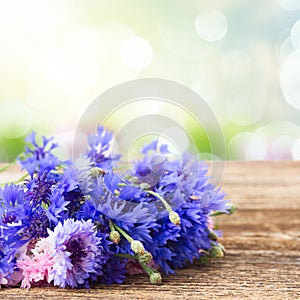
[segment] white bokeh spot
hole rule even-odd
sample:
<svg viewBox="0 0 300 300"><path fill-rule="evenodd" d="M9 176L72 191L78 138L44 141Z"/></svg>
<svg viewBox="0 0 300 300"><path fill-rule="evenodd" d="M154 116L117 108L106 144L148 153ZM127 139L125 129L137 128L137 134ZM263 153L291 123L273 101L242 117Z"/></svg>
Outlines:
<svg viewBox="0 0 300 300"><path fill-rule="evenodd" d="M291 30L291 36L290 34L291 42L295 50L300 52L300 20L298 20L293 26Z"/></svg>
<svg viewBox="0 0 300 300"><path fill-rule="evenodd" d="M295 141L292 147L292 156L294 160L300 160L300 137L299 139Z"/></svg>
<svg viewBox="0 0 300 300"><path fill-rule="evenodd" d="M298 0L278 0L280 6L284 9L289 11L293 11L300 10L300 1Z"/></svg>
<svg viewBox="0 0 300 300"><path fill-rule="evenodd" d="M144 39L137 36L134 36L125 40L122 44L120 50L120 55L122 63L128 68L134 70L138 71L143 69L147 67L151 62L153 57L153 53L152 48L148 41Z"/></svg>
<svg viewBox="0 0 300 300"><path fill-rule="evenodd" d="M267 152L267 146L263 138L255 133L247 132L239 133L232 138L228 146L228 154L230 159L236 159L257 160L262 160L266 158Z"/></svg>
<svg viewBox="0 0 300 300"><path fill-rule="evenodd" d="M20 101L14 100L6 100L4 101L0 101L0 110L1 114L0 123L0 136L7 138L18 138L24 136L31 129L32 123L32 114L30 109L27 105Z"/></svg>
<svg viewBox="0 0 300 300"><path fill-rule="evenodd" d="M300 67L300 53L294 52L289 55L284 61L281 67L280 72L280 82L283 94L287 102L291 105L300 110L300 71L299 73Z"/></svg>
<svg viewBox="0 0 300 300"><path fill-rule="evenodd" d="M292 136L286 135L281 135L277 137L276 137L274 141L272 142L271 147L271 159L278 160L291 159L291 149L293 145L295 140Z"/></svg>
<svg viewBox="0 0 300 300"><path fill-rule="evenodd" d="M196 19L195 24L196 31L200 38L201 38L206 41L211 42L217 41L220 40L225 37L226 34L228 29L228 23L226 17L220 11L214 10L204 10L199 13Z"/></svg>

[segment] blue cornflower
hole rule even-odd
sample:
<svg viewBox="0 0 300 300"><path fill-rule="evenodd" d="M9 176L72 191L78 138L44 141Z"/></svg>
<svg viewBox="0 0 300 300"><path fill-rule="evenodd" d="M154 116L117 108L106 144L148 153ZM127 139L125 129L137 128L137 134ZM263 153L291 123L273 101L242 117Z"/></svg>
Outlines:
<svg viewBox="0 0 300 300"><path fill-rule="evenodd" d="M106 264L103 265L103 274L98 279L99 283L108 284L122 284L126 278L126 274L127 270L126 269L127 259L120 258L115 256L112 254L108 260Z"/></svg>
<svg viewBox="0 0 300 300"><path fill-rule="evenodd" d="M3 285L8 285L10 275L13 273L14 269L14 265L11 258L11 254L9 252L9 248L7 244L7 242L3 235L2 228L0 228L0 288L2 284Z"/></svg>
<svg viewBox="0 0 300 300"><path fill-rule="evenodd" d="M174 273L175 269L184 267L188 263L201 258L204 253L213 253L212 249L218 245L213 229L211 215L215 212L229 213L230 208L224 194L209 182L206 165L187 153L179 158L172 157L166 145L159 145L158 141L154 141L142 149L143 158L134 162L122 176L114 169L113 162L121 157L112 155L113 134L100 126L95 135L89 137L87 153L73 164L64 165L52 152L58 145L43 136L42 145L37 144L34 131L26 140L30 145L26 148L25 157L19 161L32 177L19 186L12 184L0 189L0 284L10 284L17 268L22 269L25 280L23 286L43 280L53 281L54 285L62 287L88 287L91 280L103 283L120 283L124 280L128 258L137 259L150 277L151 282L160 282L161 276L149 266L155 266L167 274ZM36 266L31 273L31 265Z"/></svg>
<svg viewBox="0 0 300 300"><path fill-rule="evenodd" d="M22 241L18 233L22 228L22 222L27 216L27 208L25 204L25 193L21 187L13 184L9 184L11 185L6 185L2 188L0 188L0 225L2 236L8 244L18 244Z"/></svg>
<svg viewBox="0 0 300 300"><path fill-rule="evenodd" d="M69 167L64 170L63 176L62 174L60 181L51 188L51 193L49 197L49 203L46 212L51 224L57 225L58 222L68 218L72 218L79 209L85 200L84 196L79 186L79 182L77 181L75 173L73 167Z"/></svg>
<svg viewBox="0 0 300 300"><path fill-rule="evenodd" d="M3 285L7 285L8 283L8 281L6 277L11 273L9 264L7 264L4 260L4 256L3 258L0 254L0 286Z"/></svg>
<svg viewBox="0 0 300 300"><path fill-rule="evenodd" d="M133 165L132 170L129 170L128 175L135 179L135 182L140 183L145 183L150 186L153 186L158 183L161 177L165 173L167 165L166 164L167 160L165 156L159 153L155 153L151 155L146 154L142 160L140 160L136 161Z"/></svg>
<svg viewBox="0 0 300 300"><path fill-rule="evenodd" d="M162 154L169 154L170 152L168 148L168 145L164 144L161 144L159 147L158 140L153 140L152 142L146 145L141 149L141 153L145 154L145 155L153 151L156 152L158 152Z"/></svg>
<svg viewBox="0 0 300 300"><path fill-rule="evenodd" d="M93 178L92 179L91 169L93 164L90 159L90 158L85 155L83 155L74 162L70 167L65 170L65 176L67 171L67 176L71 177L75 180L76 184L84 194L87 194L92 191Z"/></svg>
<svg viewBox="0 0 300 300"><path fill-rule="evenodd" d="M105 263L107 259L107 256L101 244L102 244L101 238L97 237L94 224L90 220L84 221L75 221L72 219L66 219L63 224L60 221L53 231L48 231L49 235L48 239L53 248L53 257L55 262L52 270L49 276L49 281L53 281L56 286L64 287L68 286L72 287L87 286L89 278L102 275L102 267Z"/></svg>
<svg viewBox="0 0 300 300"><path fill-rule="evenodd" d="M9 184L11 185L6 185L2 188L0 188L0 223L5 224L16 222L24 217L24 206L23 208L25 194L23 189L21 187L14 184Z"/></svg>
<svg viewBox="0 0 300 300"><path fill-rule="evenodd" d="M20 218L24 217L25 212L19 208L23 206L17 207L17 203L22 203L23 199L23 195L22 190L18 189L18 187L14 185L6 186L0 190L0 285L14 285L18 283L18 272L16 272L16 256L19 250L21 249L25 242L16 233L19 231L21 222L16 221Z"/></svg>
<svg viewBox="0 0 300 300"><path fill-rule="evenodd" d="M199 249L207 250L211 248L212 244L211 240L209 238L209 232L207 227L208 223L208 215L193 204L191 203L186 203L176 211L179 214L181 222L180 227L170 223L168 216L158 220L157 223L160 225L153 234L153 244L151 245L145 244L145 248L146 246L152 254L155 262L166 274L173 273L175 269L184 267L188 262L193 262L194 259L199 259L200 256Z"/></svg>
<svg viewBox="0 0 300 300"><path fill-rule="evenodd" d="M60 165L64 163L58 159L52 152L58 145L52 142L53 137L50 138L42 137L42 144L43 145L39 146L36 140L36 134L34 131L27 137L26 141L28 144L24 152L25 158L19 158L18 160L23 168L28 172L31 177L33 177L34 173L37 172L41 174L56 169Z"/></svg>
<svg viewBox="0 0 300 300"><path fill-rule="evenodd" d="M87 155L96 166L105 170L108 170L112 168L112 162L119 159L120 155L112 155L112 149L113 133L101 126L98 126L96 134L89 136L88 141L88 148Z"/></svg>
<svg viewBox="0 0 300 300"><path fill-rule="evenodd" d="M60 221L62 221L68 217L67 208L67 204L68 206L69 202L65 200L64 195L63 197L64 192L64 188L60 186L54 188L49 198L49 204L47 208L46 207L45 212L50 224L53 225L49 228L53 228Z"/></svg>
<svg viewBox="0 0 300 300"><path fill-rule="evenodd" d="M55 185L59 178L55 178L52 174L44 172L44 173L38 175L32 178L26 182L26 192L25 197L29 206L33 207L37 207L43 204L49 204L49 198L51 194L51 189L53 185Z"/></svg>
<svg viewBox="0 0 300 300"><path fill-rule="evenodd" d="M50 222L47 216L45 209L41 207L39 207L33 210L30 207L26 212L26 216L22 221L22 223L18 232L18 236L19 235L21 239L26 240L37 239L39 238L48 236L47 229L48 228L50 228Z"/></svg>
<svg viewBox="0 0 300 300"><path fill-rule="evenodd" d="M224 200L224 195L212 185L208 183L206 172L207 168L202 163L183 158L183 163L181 164L177 161L170 163L164 175L154 189L164 197L178 214L180 218L180 226L171 225L167 216L158 219L156 223L160 226L153 233L153 238L154 242L158 247L149 245L153 250L152 254L155 262L160 266L165 273L174 273L174 269L184 267L189 262L193 262L194 259L199 259L202 254L199 250L208 250L213 246L209 236L209 216L214 210L219 211L226 212L228 201Z"/></svg>
<svg viewBox="0 0 300 300"><path fill-rule="evenodd" d="M148 229L148 233L149 239L135 233L137 224L131 225L126 228L130 235L136 234L135 238L143 241L145 248L152 253L155 263L167 274L174 273L174 269L181 268L195 259L199 259L202 254L199 250L209 250L212 246L212 242L209 235L209 215L214 211L228 212L228 201L224 200L224 195L216 188L208 182L207 169L206 165L188 154L183 155L181 159L171 160L165 154L167 151L167 147L159 146L157 142L153 142L143 148L144 158L136 162L130 174L132 179L127 180L127 186L123 188L134 199L133 192L137 184L144 189L136 199L140 202L147 202L148 207L156 221L152 222L144 223ZM155 195L163 198L176 213L180 220L180 226L171 223L166 208Z"/></svg>
<svg viewBox="0 0 300 300"><path fill-rule="evenodd" d="M0 187L0 223L8 244L17 244L21 245L32 239L36 239L48 236L47 229L52 227L49 221L53 221L53 215L57 217L65 208L68 203L64 199L61 194L65 191L54 187L55 181L46 179L47 177L43 176L41 177L37 176L32 179L25 185L14 185L16 184L6 185L2 190Z"/></svg>

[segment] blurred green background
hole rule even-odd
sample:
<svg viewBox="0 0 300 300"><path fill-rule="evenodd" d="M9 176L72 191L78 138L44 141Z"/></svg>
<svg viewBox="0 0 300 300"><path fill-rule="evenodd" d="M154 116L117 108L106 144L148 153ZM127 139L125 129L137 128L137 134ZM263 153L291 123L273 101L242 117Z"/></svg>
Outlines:
<svg viewBox="0 0 300 300"><path fill-rule="evenodd" d="M76 0L52 1L40 0L32 1L0 0L0 161L11 161L24 147L23 138L33 129L41 134L53 135L69 150L79 118L92 101L105 90L119 83L137 78L154 77L169 79L185 84L202 96L214 112L222 126L226 141L228 159L300 159L300 0L272 0L268 1L250 0L205 0L201 1L167 0ZM198 136L197 141L205 150L207 140Z"/></svg>

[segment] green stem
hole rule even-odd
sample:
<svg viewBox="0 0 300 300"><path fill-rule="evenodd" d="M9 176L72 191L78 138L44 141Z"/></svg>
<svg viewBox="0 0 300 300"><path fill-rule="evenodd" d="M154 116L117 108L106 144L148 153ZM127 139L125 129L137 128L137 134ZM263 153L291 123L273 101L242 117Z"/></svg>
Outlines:
<svg viewBox="0 0 300 300"><path fill-rule="evenodd" d="M122 229L117 225L113 223L112 223L114 227L117 231L119 231L120 234L123 235L124 239L125 237L127 241L131 243L133 241L132 237L131 237Z"/></svg>
<svg viewBox="0 0 300 300"><path fill-rule="evenodd" d="M150 190L148 190L144 192L148 192L146 193L150 194L154 196L160 200L163 204L169 213L173 212L172 208L170 206L167 202L162 196L155 192Z"/></svg>
<svg viewBox="0 0 300 300"><path fill-rule="evenodd" d="M136 259L134 260L138 259L136 257L129 254L125 254L119 253L118 254L114 254L114 256L123 258L132 259Z"/></svg>
<svg viewBox="0 0 300 300"><path fill-rule="evenodd" d="M227 213L223 212L217 211L209 215L211 216L213 216L211 217L222 215Z"/></svg>
<svg viewBox="0 0 300 300"><path fill-rule="evenodd" d="M115 231L115 228L113 223L110 219L109 222L109 226L111 231Z"/></svg>
<svg viewBox="0 0 300 300"><path fill-rule="evenodd" d="M145 264L141 262L139 262L141 266L148 275L151 276L155 271L151 268L149 267Z"/></svg>
<svg viewBox="0 0 300 300"><path fill-rule="evenodd" d="M234 213L237 209L237 207L233 204L229 206L227 212L225 212L217 211L211 214L210 216L216 216L226 214L230 215Z"/></svg>

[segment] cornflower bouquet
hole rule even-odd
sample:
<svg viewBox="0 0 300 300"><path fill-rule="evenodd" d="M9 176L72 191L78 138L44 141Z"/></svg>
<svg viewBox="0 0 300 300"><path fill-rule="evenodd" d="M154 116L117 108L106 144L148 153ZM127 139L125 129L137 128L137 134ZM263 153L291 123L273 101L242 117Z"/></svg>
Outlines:
<svg viewBox="0 0 300 300"><path fill-rule="evenodd" d="M220 232L214 229L214 215L231 213L236 209L231 203L224 199L225 195L208 180L206 165L187 153L179 159L171 155L167 146L154 141L141 149L141 158L132 162L124 169L119 155L113 155L111 149L113 134L102 127L98 127L96 134L88 137L87 152L74 162L60 160L53 152L58 145L44 136L39 144L34 132L28 136L26 150L16 159L26 173L18 182L4 185L0 189L0 286L19 286L26 288L37 286L53 285L58 287L87 288L94 282L107 284L122 283L128 274L147 273L152 284L162 283L162 275L174 274L176 269L184 267L191 263L200 264L208 262L214 257L223 256L224 248L217 240Z"/></svg>

